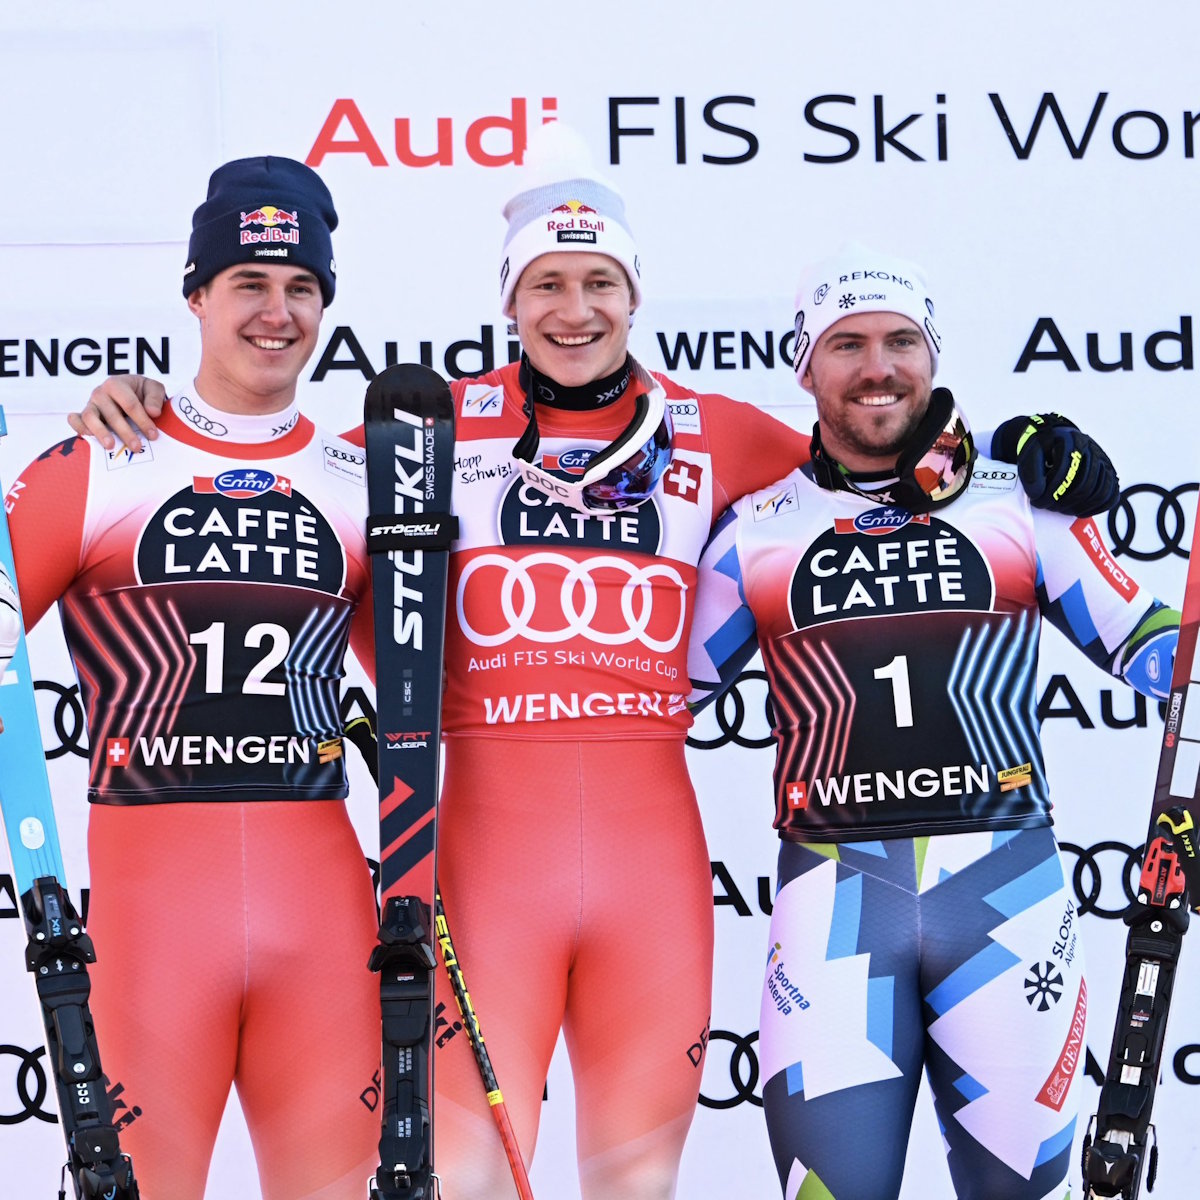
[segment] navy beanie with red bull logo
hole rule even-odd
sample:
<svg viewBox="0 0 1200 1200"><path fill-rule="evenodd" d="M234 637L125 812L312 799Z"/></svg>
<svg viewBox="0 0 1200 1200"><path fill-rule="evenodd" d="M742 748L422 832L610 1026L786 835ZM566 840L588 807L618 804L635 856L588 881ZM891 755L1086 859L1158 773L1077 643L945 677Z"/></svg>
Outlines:
<svg viewBox="0 0 1200 1200"><path fill-rule="evenodd" d="M273 263L310 270L319 281L325 307L332 302L335 290L335 268L330 237L338 222L330 192L315 171L300 162L283 157L267 156L235 160L218 167L210 177L207 200L195 210L183 283L185 298L229 267L247 263Z"/></svg>

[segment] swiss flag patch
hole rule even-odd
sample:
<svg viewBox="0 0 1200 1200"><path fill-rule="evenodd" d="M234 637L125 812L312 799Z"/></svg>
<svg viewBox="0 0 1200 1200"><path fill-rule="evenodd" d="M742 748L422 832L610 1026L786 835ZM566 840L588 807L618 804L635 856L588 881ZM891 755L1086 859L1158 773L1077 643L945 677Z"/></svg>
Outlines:
<svg viewBox="0 0 1200 1200"><path fill-rule="evenodd" d="M698 464L682 460L675 460L662 478L665 494L676 496L695 504L699 502L703 472L703 468Z"/></svg>
<svg viewBox="0 0 1200 1200"><path fill-rule="evenodd" d="M123 767L129 764L130 752L130 738L107 738L105 756L107 765L111 767Z"/></svg>
<svg viewBox="0 0 1200 1200"><path fill-rule="evenodd" d="M802 810L808 807L807 795L807 786L805 781L792 781L785 784L785 795L787 806L790 810Z"/></svg>

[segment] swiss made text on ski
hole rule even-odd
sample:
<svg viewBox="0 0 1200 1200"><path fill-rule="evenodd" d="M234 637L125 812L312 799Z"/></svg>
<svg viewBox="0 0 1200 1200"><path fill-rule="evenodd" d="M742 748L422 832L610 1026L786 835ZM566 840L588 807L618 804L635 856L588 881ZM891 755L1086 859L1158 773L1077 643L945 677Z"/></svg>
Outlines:
<svg viewBox="0 0 1200 1200"><path fill-rule="evenodd" d="M443 648L449 546L457 533L457 522L449 513L454 451L454 411L448 384L433 371L406 363L389 368L371 383L366 393L365 418L369 510L366 541L372 557L375 626L379 764L381 928L370 966L380 973L382 1020L382 1125L379 1168L369 1190L379 1200L429 1200L433 1195L433 1001L436 810L439 781Z"/></svg>
<svg viewBox="0 0 1200 1200"><path fill-rule="evenodd" d="M35 977L68 1157L64 1170L69 1172L77 1200L137 1200L139 1194L130 1159L120 1151L112 1105L107 1094L89 1005L90 983L86 964L96 961L92 944L67 894L24 635L21 630L15 652L0 685L0 802L27 934L26 967ZM6 514L0 512L0 563L15 591L17 581ZM0 438L7 432L0 407Z"/></svg>
<svg viewBox="0 0 1200 1200"><path fill-rule="evenodd" d="M1144 1171L1147 1190L1153 1189L1158 1152L1150 1115L1160 1072L1169 1007L1182 940L1189 923L1189 909L1200 906L1200 695L1200 660L1197 643L1200 624L1200 517L1191 550L1181 624L1144 860L1136 898L1123 918L1129 926L1125 966L1112 1049L1096 1112L1084 1141L1083 1178L1087 1197L1138 1197Z"/></svg>

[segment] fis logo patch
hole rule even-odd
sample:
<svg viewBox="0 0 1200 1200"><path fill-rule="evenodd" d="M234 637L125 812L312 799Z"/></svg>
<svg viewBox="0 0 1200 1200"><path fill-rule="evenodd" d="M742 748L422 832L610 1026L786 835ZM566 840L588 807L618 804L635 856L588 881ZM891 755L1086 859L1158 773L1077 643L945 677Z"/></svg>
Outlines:
<svg viewBox="0 0 1200 1200"><path fill-rule="evenodd" d="M790 484L785 487L777 489L756 498L754 502L753 517L756 522L779 516L797 510L798 498L795 485Z"/></svg>
<svg viewBox="0 0 1200 1200"><path fill-rule="evenodd" d="M139 451L131 451L124 446L105 452L106 468L109 472L122 469L145 462L153 461L154 455L151 443L144 441Z"/></svg>
<svg viewBox="0 0 1200 1200"><path fill-rule="evenodd" d="M495 417L503 414L503 389L497 385L489 385L471 384L466 387L463 394L461 409L463 417Z"/></svg>

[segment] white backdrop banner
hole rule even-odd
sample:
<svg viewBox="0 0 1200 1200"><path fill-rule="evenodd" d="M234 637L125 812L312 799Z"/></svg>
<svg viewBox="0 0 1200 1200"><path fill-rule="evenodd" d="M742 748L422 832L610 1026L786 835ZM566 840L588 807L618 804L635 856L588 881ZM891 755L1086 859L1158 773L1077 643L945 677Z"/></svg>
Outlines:
<svg viewBox="0 0 1200 1200"><path fill-rule="evenodd" d="M760 1L552 6L463 0L451 6L298 0L274 10L215 0L205 5L60 0L55 6L9 3L0 16L0 393L10 423L0 468L6 483L37 453L68 434L64 419L109 372L133 371L190 381L199 342L179 290L191 215L216 164L245 154L287 154L319 168L337 200L338 292L301 390L306 412L337 431L358 424L366 381L390 362L421 360L448 374L476 373L515 356L497 301L502 201L514 190L529 129L556 115L579 127L625 196L641 254L646 299L631 338L635 354L689 386L756 402L803 429L813 420L789 368L793 287L801 266L853 237L923 263L936 291L944 343L939 375L982 429L1016 412L1062 410L1113 452L1126 490L1106 529L1121 563L1164 598L1178 602L1195 514L1200 450L1195 347L1199 9L1180 0L1136 8L1113 1L968 5L936 0L906 9L872 0L850 6ZM758 999L775 863L764 681L752 672L696 728L691 755L710 845L717 938L715 997L700 1108L685 1152L681 1197L778 1195L759 1102ZM1074 876L1091 974L1085 1114L1107 1054L1123 960L1124 908L1144 832L1162 729L1160 713L1110 681L1048 631L1039 688L1058 827ZM51 1196L62 1151L7 858L0 859L0 1155L8 1196ZM87 889L84 718L56 622L47 619L30 641L71 890ZM1158 1195L1183 1196L1200 1165L1200 947L1186 946L1156 1112L1162 1155ZM577 1198L570 1074L561 1052L552 1069L533 1178L539 1196ZM248 1139L234 1100L221 1134L207 1195L252 1200L259 1195ZM950 1197L936 1124L923 1096L908 1160L903 1197ZM351 806L367 854L377 853L371 783L356 770Z"/></svg>

